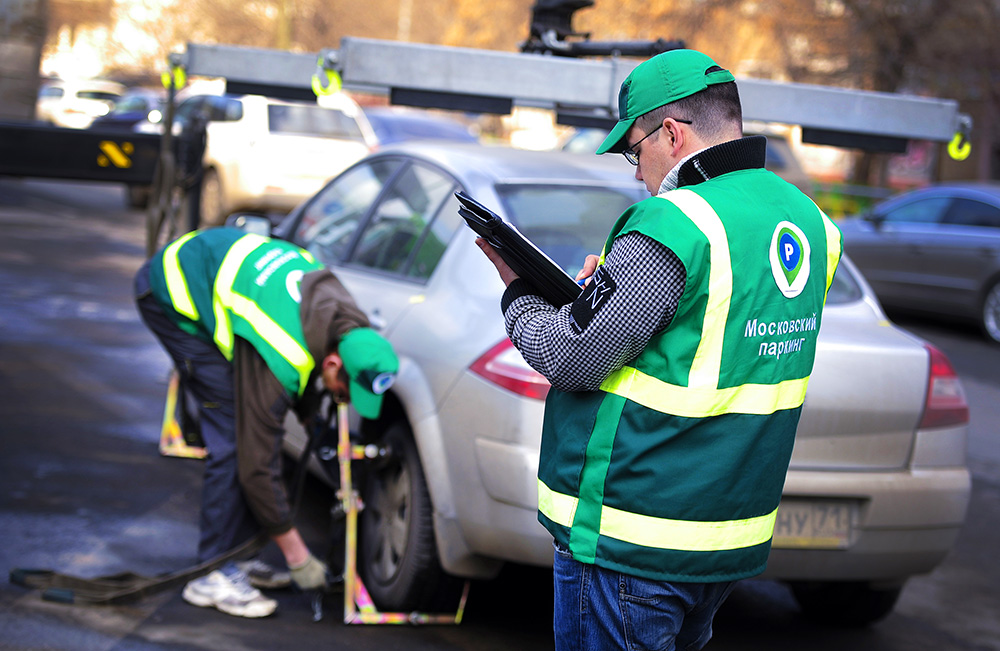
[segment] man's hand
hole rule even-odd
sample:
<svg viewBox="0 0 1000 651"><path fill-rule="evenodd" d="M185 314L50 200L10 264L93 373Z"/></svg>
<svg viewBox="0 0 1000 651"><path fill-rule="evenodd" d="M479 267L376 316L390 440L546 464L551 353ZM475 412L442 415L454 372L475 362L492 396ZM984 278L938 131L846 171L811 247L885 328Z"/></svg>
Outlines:
<svg viewBox="0 0 1000 651"><path fill-rule="evenodd" d="M292 580L297 587L303 590L313 590L322 588L326 586L328 569L324 563L311 554L310 554L303 564L289 568Z"/></svg>
<svg viewBox="0 0 1000 651"><path fill-rule="evenodd" d="M584 279L587 281L583 283L584 288L589 283L589 279L595 272L597 268L599 260L599 256L591 254L586 257L583 267L575 278L578 282Z"/></svg>
<svg viewBox="0 0 1000 651"><path fill-rule="evenodd" d="M509 266L490 244L484 238L480 237L476 239L476 244L482 249L485 254L497 269L501 279L507 287L519 277Z"/></svg>

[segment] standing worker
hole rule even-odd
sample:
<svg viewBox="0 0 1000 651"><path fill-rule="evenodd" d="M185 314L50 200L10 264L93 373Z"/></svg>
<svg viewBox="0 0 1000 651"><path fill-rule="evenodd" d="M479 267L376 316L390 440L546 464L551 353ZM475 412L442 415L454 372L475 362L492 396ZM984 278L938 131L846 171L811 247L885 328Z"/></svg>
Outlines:
<svg viewBox="0 0 1000 651"><path fill-rule="evenodd" d="M187 233L153 256L136 274L136 300L143 319L171 356L184 386L198 400L201 431L208 453L204 473L198 559L200 564L228 552L264 530L278 545L290 570L290 576L257 560L242 564L231 563L187 584L182 595L187 602L242 617L264 617L274 612L278 602L262 595L254 586L281 587L292 582L305 591L326 586L327 566L312 554L294 525L281 471L281 448L284 418L290 408L306 424L315 417L321 402L317 377L338 401L350 400L362 418L375 419L380 413L383 394L395 378L400 363L388 342L369 327L369 321L340 282L306 251L294 245L227 227Z"/></svg>
<svg viewBox="0 0 1000 651"><path fill-rule="evenodd" d="M539 520L554 535L554 628L557 649L700 649L710 640L714 615L737 581L764 571L793 441L813 363L823 308L842 251L840 231L807 196L764 168L766 139L742 136L742 111L734 76L699 51L675 49L638 65L620 87L618 122L596 153L622 153L653 196L633 205L614 223L601 256L589 256L578 278L590 277L579 299L560 309L544 301L527 281L518 277L483 239L477 240L508 286L501 303L509 337L525 359L554 385L546 400L538 474Z"/></svg>

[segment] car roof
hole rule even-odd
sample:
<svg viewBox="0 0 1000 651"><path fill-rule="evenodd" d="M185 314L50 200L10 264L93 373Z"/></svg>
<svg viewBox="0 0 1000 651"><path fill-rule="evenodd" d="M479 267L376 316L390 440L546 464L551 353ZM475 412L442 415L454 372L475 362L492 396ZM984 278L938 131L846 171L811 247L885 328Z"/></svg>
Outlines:
<svg viewBox="0 0 1000 651"><path fill-rule="evenodd" d="M1000 205L1000 183L987 181L958 181L933 184L925 187L898 194L886 200L883 205L887 206L894 205L900 202L906 202L919 197L944 196L955 196L978 199L995 204Z"/></svg>
<svg viewBox="0 0 1000 651"><path fill-rule="evenodd" d="M364 107L363 112L383 144L410 139L444 139L468 142L477 142L478 138L466 125L454 118L419 110L413 110L396 107Z"/></svg>
<svg viewBox="0 0 1000 651"><path fill-rule="evenodd" d="M643 187L634 177L634 169L618 156L581 155L557 151L532 151L503 146L494 146L442 141L421 141L390 144L379 150L377 156L402 155L418 158L434 163L461 179L478 179L500 184L525 183L533 184L560 183L585 184L589 181L594 183Z"/></svg>

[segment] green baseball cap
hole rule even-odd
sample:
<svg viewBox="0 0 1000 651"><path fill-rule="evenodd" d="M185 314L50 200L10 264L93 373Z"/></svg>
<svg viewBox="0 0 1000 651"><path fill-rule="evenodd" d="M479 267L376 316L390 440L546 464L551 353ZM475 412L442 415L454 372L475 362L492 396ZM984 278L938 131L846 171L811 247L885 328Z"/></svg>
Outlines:
<svg viewBox="0 0 1000 651"><path fill-rule="evenodd" d="M735 81L733 74L719 66L708 56L695 50L678 49L664 52L638 65L621 85L619 96L619 121L596 151L600 155L608 152L621 153L626 147L625 136L638 117L662 106L689 96L706 89L710 85Z"/></svg>
<svg viewBox="0 0 1000 651"><path fill-rule="evenodd" d="M399 361L391 345L387 340L370 328L364 327L348 331L340 340L338 350L348 376L351 403L359 414L366 419L377 419L380 413L384 394L394 382L399 369Z"/></svg>

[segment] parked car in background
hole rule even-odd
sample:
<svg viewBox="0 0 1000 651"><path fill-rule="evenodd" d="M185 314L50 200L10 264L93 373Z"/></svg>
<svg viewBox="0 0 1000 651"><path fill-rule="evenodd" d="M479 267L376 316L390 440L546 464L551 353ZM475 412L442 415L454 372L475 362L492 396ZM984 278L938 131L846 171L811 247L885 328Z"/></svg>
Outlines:
<svg viewBox="0 0 1000 651"><path fill-rule="evenodd" d="M765 167L809 195L813 195L813 184L791 147L787 136L780 132L757 123L744 123L745 135L763 135L767 137L767 141ZM581 128L573 131L561 144L561 149L568 152L593 155L608 133L607 129L593 128Z"/></svg>
<svg viewBox="0 0 1000 651"><path fill-rule="evenodd" d="M445 140L474 143L478 141L478 136L469 126L454 118L445 115L424 110L393 106L364 107L364 113L374 131L380 146L408 140Z"/></svg>
<svg viewBox="0 0 1000 651"><path fill-rule="evenodd" d="M220 224L229 213L239 210L287 212L313 194L335 175L368 153L378 141L359 106L344 93L322 97L321 102L294 102L256 95L191 95L176 107L174 134L180 136L196 117L205 120L207 133L201 201L201 217L204 224ZM137 124L136 131L162 132L162 124L145 121Z"/></svg>
<svg viewBox="0 0 1000 651"><path fill-rule="evenodd" d="M365 509L360 514L359 568L370 593L384 610L425 608L448 576L486 578L494 576L504 562L545 566L552 562L551 536L537 521L537 470L546 380L530 368L507 338L499 308L503 285L459 215L454 192L462 189L501 214L571 274L577 273L587 254L599 251L615 218L629 205L649 195L621 159L422 141L385 147L346 170L288 216L274 233L304 247L335 272L400 355L401 367L378 422L354 420L352 428L364 442L380 445L388 454L360 472ZM908 577L932 571L948 553L964 519L971 482L964 457L969 411L958 379L942 352L889 323L869 288L846 257L829 292L816 361L777 519L768 577L790 581L804 610L841 623L865 624L889 613ZM292 418L284 441L290 454L300 454L306 435Z"/></svg>
<svg viewBox="0 0 1000 651"><path fill-rule="evenodd" d="M131 131L138 122L149 119L151 113L158 118L162 113L166 99L166 93L162 90L137 87L127 89L116 103L111 111L105 115L96 118L91 124L91 128L120 131Z"/></svg>
<svg viewBox="0 0 1000 651"><path fill-rule="evenodd" d="M989 340L1000 344L1000 183L951 183L931 186L897 195L859 216L841 221L845 248L871 285L881 302L888 308L927 313L977 323Z"/></svg>
<svg viewBox="0 0 1000 651"><path fill-rule="evenodd" d="M49 123L60 127L84 129L89 127L94 119L108 114L125 91L125 86L116 82L104 80L51 80L41 85L36 106L36 120Z"/></svg>

